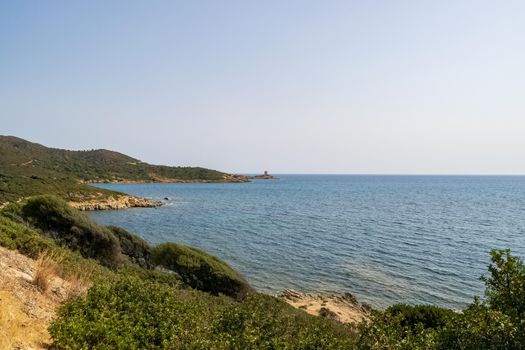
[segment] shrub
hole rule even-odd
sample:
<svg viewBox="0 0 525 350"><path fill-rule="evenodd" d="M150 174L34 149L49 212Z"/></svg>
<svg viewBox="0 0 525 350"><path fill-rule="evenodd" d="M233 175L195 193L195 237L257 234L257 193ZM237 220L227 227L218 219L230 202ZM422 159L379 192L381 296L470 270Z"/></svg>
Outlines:
<svg viewBox="0 0 525 350"><path fill-rule="evenodd" d="M23 254L33 258L38 258L42 252L56 249L56 244L50 239L43 236L33 229L23 224L16 222L9 218L0 215L0 245L13 250L18 250Z"/></svg>
<svg viewBox="0 0 525 350"><path fill-rule="evenodd" d="M439 330L431 328L424 328L421 323L416 323L414 328L407 325L402 325L403 316L399 315L394 315L388 312L384 312L374 311L372 318L370 322L362 323L359 328L359 336L357 348L361 350L385 350L400 349L423 350L435 349L435 339Z"/></svg>
<svg viewBox="0 0 525 350"><path fill-rule="evenodd" d="M355 337L354 330L348 326L310 315L289 305L282 301L272 296L256 293L248 295L242 302L232 304L223 311L215 325L214 330L217 341L221 345L221 349L353 349Z"/></svg>
<svg viewBox="0 0 525 350"><path fill-rule="evenodd" d="M409 327L414 331L419 324L424 329L430 328L434 329L443 327L454 313L452 310L430 305L420 305L412 306L404 304L396 304L386 309L385 313L389 314L399 322L400 327Z"/></svg>
<svg viewBox="0 0 525 350"><path fill-rule="evenodd" d="M102 266L95 260L83 258L80 254L60 246L52 239L46 236L27 225L16 222L4 216L0 215L0 245L9 249L16 250L29 257L36 259L44 255L59 258L60 265L58 271L58 275L67 279L83 278L84 280L95 279L106 279L111 277L114 273Z"/></svg>
<svg viewBox="0 0 525 350"><path fill-rule="evenodd" d="M21 209L21 215L32 224L43 230L48 235L60 244L64 244L69 248L80 252L83 256L91 258L96 258L106 265L114 266L121 262L120 246L116 237L107 229L98 225L91 220L83 213L68 206L65 201L55 196L39 196L28 199Z"/></svg>
<svg viewBox="0 0 525 350"><path fill-rule="evenodd" d="M504 350L525 350L525 316L524 312L525 294L525 269L521 260L511 255L509 250L491 252L492 262L489 266L489 276L481 278L486 282L486 302L480 302L478 298L462 312L458 313L432 306L417 306L395 305L382 312L375 312L371 323L361 325L358 349L433 349L446 350L450 349L469 350L485 349Z"/></svg>
<svg viewBox="0 0 525 350"><path fill-rule="evenodd" d="M130 261L142 267L147 268L152 268L153 264L151 262L151 248L147 242L141 238L136 235L130 233L122 228L114 226L106 226L115 236L118 240L121 248L122 253L128 257Z"/></svg>
<svg viewBox="0 0 525 350"><path fill-rule="evenodd" d="M452 320L439 334L438 341L436 345L436 349L445 350L451 349L466 350L492 349L495 350L516 350L525 349L525 330L523 325L515 324L510 317L498 310L490 309L476 300L461 313L456 315Z"/></svg>
<svg viewBox="0 0 525 350"><path fill-rule="evenodd" d="M235 270L219 259L195 248L173 243L165 243L155 246L152 250L152 258L154 263L174 271L178 273L186 284L196 289L210 293L214 295L224 294L235 298L240 299L252 290L248 283Z"/></svg>
<svg viewBox="0 0 525 350"><path fill-rule="evenodd" d="M57 348L76 349L153 349L158 348L177 349L347 349L351 347L353 337L349 329L342 326L337 326L323 319L308 315L271 296L256 294L249 295L243 302L235 302L229 298L212 296L198 291L178 290L165 285L129 276L124 276L116 281L98 284L91 288L85 298L78 298L68 303L59 310L58 317L52 324L49 329Z"/></svg>
<svg viewBox="0 0 525 350"><path fill-rule="evenodd" d="M491 251L491 257L492 263L488 266L489 276L483 276L481 279L486 283L486 289L485 293L488 304L491 308L499 310L510 316L514 319L520 319L525 321L525 267L522 261L517 257L511 255L509 249L505 250L495 250Z"/></svg>
<svg viewBox="0 0 525 350"><path fill-rule="evenodd" d="M67 283L66 287L67 299L68 299L85 295L89 289L92 285L91 281L93 277L94 273L94 269L92 268L68 274L66 279Z"/></svg>
<svg viewBox="0 0 525 350"><path fill-rule="evenodd" d="M118 272L120 274L127 275L131 275L147 281L156 282L167 285L172 287L181 288L189 288L184 283L181 278L176 272L162 268L147 269L135 264L124 264L123 266L119 267Z"/></svg>
<svg viewBox="0 0 525 350"><path fill-rule="evenodd" d="M23 220L21 216L21 205L18 203L10 203L6 205L1 209L0 210L0 215L1 215L19 223L23 222Z"/></svg>
<svg viewBox="0 0 525 350"><path fill-rule="evenodd" d="M52 324L49 329L57 348L80 349L129 349L178 348L192 344L192 348L208 349L212 338L210 324L217 317L216 313L227 301L217 297L210 301L211 296L187 291L178 291L163 284L141 280L135 277L125 276L112 283L101 283L91 288L85 299L78 298L70 302L59 310L58 317Z"/></svg>

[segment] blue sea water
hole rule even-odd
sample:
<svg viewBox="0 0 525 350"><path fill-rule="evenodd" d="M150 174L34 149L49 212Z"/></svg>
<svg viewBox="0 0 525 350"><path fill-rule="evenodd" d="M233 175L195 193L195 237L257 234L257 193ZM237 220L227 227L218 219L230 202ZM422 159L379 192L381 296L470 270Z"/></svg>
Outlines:
<svg viewBox="0 0 525 350"><path fill-rule="evenodd" d="M180 242L203 249L225 260L241 272L258 290L272 293L289 288L305 291L351 292L361 300L380 308L399 302L413 304L426 303L459 309L471 301L473 296L482 294L484 287L479 277L486 272L491 248L509 248L520 257L525 257L525 177L497 176L374 176L342 175L280 175L278 180L259 180L243 184L162 184L102 185L98 186L154 199L170 198L158 209L139 208L120 211L104 211L91 213L96 222L121 226L141 236L151 243L170 241Z"/></svg>

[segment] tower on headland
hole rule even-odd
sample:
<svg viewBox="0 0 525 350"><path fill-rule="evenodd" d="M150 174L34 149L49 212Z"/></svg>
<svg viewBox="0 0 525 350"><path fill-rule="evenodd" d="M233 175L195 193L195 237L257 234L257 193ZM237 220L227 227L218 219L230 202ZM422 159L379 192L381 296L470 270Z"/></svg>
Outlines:
<svg viewBox="0 0 525 350"><path fill-rule="evenodd" d="M265 170L263 174L260 175L250 176L249 179L275 179L275 177L269 174L267 170Z"/></svg>

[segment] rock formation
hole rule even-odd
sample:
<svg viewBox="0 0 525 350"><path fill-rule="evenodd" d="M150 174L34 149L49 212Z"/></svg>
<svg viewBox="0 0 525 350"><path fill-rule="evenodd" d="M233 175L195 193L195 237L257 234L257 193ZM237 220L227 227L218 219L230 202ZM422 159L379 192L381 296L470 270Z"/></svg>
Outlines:
<svg viewBox="0 0 525 350"><path fill-rule="evenodd" d="M68 202L69 205L79 210L85 211L106 210L124 209L136 207L142 207L153 208L161 206L162 203L159 201L155 201L144 198L137 197L128 195L124 195L116 197L111 196L106 198L94 199L90 199L82 201L76 201Z"/></svg>
<svg viewBox="0 0 525 350"><path fill-rule="evenodd" d="M369 306L365 304L360 304L354 296L350 293L338 294L316 294L304 293L292 290L285 290L276 296L296 308L302 309L308 313L314 315L329 318L342 323L352 323L357 324L369 319L371 310Z"/></svg>

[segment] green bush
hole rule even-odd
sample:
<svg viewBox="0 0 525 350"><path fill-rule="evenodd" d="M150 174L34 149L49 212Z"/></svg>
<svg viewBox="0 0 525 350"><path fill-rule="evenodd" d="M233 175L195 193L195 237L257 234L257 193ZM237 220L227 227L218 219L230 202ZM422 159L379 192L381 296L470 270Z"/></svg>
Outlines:
<svg viewBox="0 0 525 350"><path fill-rule="evenodd" d="M56 242L50 238L43 235L34 229L24 224L16 222L7 217L0 215L0 246L13 250L17 250L21 253L34 259L38 258L41 253L45 252L49 252L61 258L61 268L59 272L64 276L71 275L80 275L94 279L105 279L112 278L113 273L93 260L84 258L77 253L73 252L69 249L58 246Z"/></svg>
<svg viewBox="0 0 525 350"><path fill-rule="evenodd" d="M424 328L421 323L416 323L414 328L407 325L402 325L403 316L399 315L393 315L387 312L382 312L376 311L373 316L370 322L362 323L359 328L359 335L357 349L364 350L386 350L403 349L420 350L435 349L436 338L438 333L438 329L428 328Z"/></svg>
<svg viewBox="0 0 525 350"><path fill-rule="evenodd" d="M214 295L224 294L235 298L240 299L253 290L248 283L235 270L219 259L195 248L173 243L165 243L157 246L152 249L152 259L154 263L174 271L178 273L186 284L196 289L210 293Z"/></svg>
<svg viewBox="0 0 525 350"><path fill-rule="evenodd" d="M452 310L430 305L420 305L412 306L404 304L397 304L386 308L385 313L390 315L399 322L400 327L409 327L414 331L419 324L422 329L430 328L434 329L443 327L454 313Z"/></svg>
<svg viewBox="0 0 525 350"><path fill-rule="evenodd" d="M486 283L486 295L488 304L491 308L499 310L510 316L515 320L525 320L525 266L519 258L511 255L509 249L505 250L492 250L491 255L492 263L488 266L489 275L481 278Z"/></svg>
<svg viewBox="0 0 525 350"><path fill-rule="evenodd" d="M301 310L296 309L282 301L274 297L264 294L254 293L249 295L241 302L232 304L222 312L214 326L214 333L221 349L334 349L354 349L355 330L351 327L322 318L310 315Z"/></svg>
<svg viewBox="0 0 525 350"><path fill-rule="evenodd" d="M182 289L190 289L182 280L178 273L166 269L160 268L155 268L151 269L147 268L143 268L136 264L128 263L129 264L124 264L117 269L117 272L122 275L131 275L141 279L145 281L157 282L165 285Z"/></svg>
<svg viewBox="0 0 525 350"><path fill-rule="evenodd" d="M18 223L7 217L0 215L0 245L9 249L20 251L23 254L36 259L43 251L51 251L55 249L56 245L53 240L43 236L33 229L23 224Z"/></svg>
<svg viewBox="0 0 525 350"><path fill-rule="evenodd" d="M147 268L152 268L153 264L151 262L151 248L147 242L141 238L119 227L113 226L106 226L115 236L118 240L121 248L122 253L128 257L130 261L142 267Z"/></svg>
<svg viewBox="0 0 525 350"><path fill-rule="evenodd" d="M476 301L460 313L457 314L438 335L436 345L436 349L445 350L451 349L466 350L490 349L497 350L518 350L525 349L525 328L522 320L520 324L513 323L512 318L498 310L491 309Z"/></svg>
<svg viewBox="0 0 525 350"><path fill-rule="evenodd" d="M41 229L58 243L64 245L73 250L78 251L84 256L90 258L95 258L107 265L114 266L119 264L122 259L119 242L110 230L98 225L91 220L83 213L68 206L66 202L58 197L45 195L30 198L21 208L21 215L32 224Z"/></svg>
<svg viewBox="0 0 525 350"><path fill-rule="evenodd" d="M178 290L162 284L142 280L135 277L124 276L114 282L98 284L90 289L86 298L73 300L59 310L58 317L52 324L49 329L54 341L54 346L60 349L324 349L347 349L351 347L353 336L349 329L342 326L336 326L326 320L308 315L270 296L255 294L249 296L242 302L235 302L228 298L211 296L198 291Z"/></svg>
<svg viewBox="0 0 525 350"><path fill-rule="evenodd" d="M127 276L113 283L102 283L90 288L86 299L77 299L67 304L59 310L58 317L49 328L56 347L60 349L129 349L180 348L172 345L187 345L192 344L193 348L206 348L211 339L208 321L216 318L215 312L221 307L221 302L227 302L217 298L212 305L207 296L186 291L178 291L163 284L150 282Z"/></svg>
<svg viewBox="0 0 525 350"><path fill-rule="evenodd" d="M523 311L525 303L525 268L521 260L511 255L509 250L491 251L492 262L489 266L489 276L481 278L486 282L486 299L483 303L477 299L463 311L458 313L431 306L417 306L395 305L382 312L375 312L370 323L361 325L358 345L359 349L377 350L382 349L425 349L447 350L451 349L466 350L489 349L500 350L525 350L525 315Z"/></svg>

